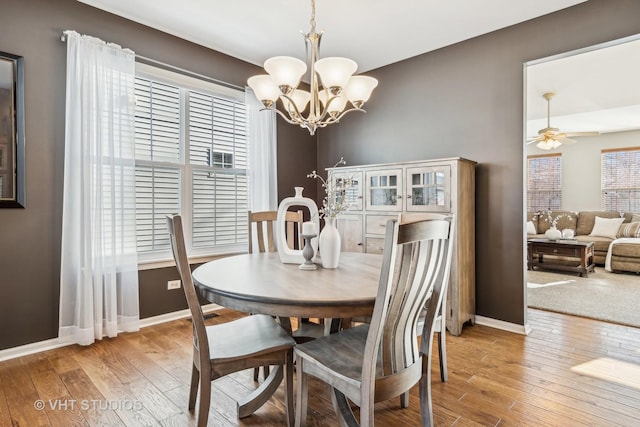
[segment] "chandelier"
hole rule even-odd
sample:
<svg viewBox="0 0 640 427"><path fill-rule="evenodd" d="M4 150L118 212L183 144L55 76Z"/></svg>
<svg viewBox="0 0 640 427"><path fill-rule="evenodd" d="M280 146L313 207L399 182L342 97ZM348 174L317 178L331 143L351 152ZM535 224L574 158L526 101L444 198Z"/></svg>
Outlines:
<svg viewBox="0 0 640 427"><path fill-rule="evenodd" d="M265 61L264 68L268 74L258 75L249 78L247 83L267 110L275 111L287 122L307 129L313 136L317 129L339 121L344 115L352 111L364 111L362 107L378 83L376 79L366 76L353 76L357 68L357 63L348 58L332 57L318 59L320 42L323 32L316 33L315 10L315 0L311 0L311 31L304 35L308 55L310 50L310 78L309 91L297 88L307 69L307 64L300 59L284 56L276 56ZM276 107L280 99L282 111Z"/></svg>

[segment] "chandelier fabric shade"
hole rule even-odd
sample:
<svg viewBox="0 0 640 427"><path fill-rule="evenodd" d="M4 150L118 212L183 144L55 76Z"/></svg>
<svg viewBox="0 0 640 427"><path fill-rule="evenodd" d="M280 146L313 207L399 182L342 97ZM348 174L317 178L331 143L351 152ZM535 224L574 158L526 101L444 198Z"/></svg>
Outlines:
<svg viewBox="0 0 640 427"><path fill-rule="evenodd" d="M330 57L318 59L320 41L323 33L316 33L315 14L315 0L311 0L312 10L310 32L304 35L308 51L311 55L310 62L309 91L297 88L308 69L306 62L293 57L278 56L267 59L264 64L265 74L250 77L247 82L257 97L267 110L273 110L288 122L306 128L313 136L317 129L339 121L344 115L352 111L363 111L362 107L369 99L378 82L375 78L367 76L353 76L357 69L357 63L351 59L339 57ZM277 109L279 99L282 109Z"/></svg>

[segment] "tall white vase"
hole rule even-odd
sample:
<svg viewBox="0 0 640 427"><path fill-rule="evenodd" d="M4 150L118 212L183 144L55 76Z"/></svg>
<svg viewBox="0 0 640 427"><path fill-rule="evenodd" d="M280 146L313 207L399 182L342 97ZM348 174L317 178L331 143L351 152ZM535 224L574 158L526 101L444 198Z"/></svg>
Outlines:
<svg viewBox="0 0 640 427"><path fill-rule="evenodd" d="M310 220L315 223L315 229L319 231L319 220L318 209L315 200L302 196L303 187L295 187L295 196L286 198L280 203L277 213L276 226L276 243L279 256L282 263L289 263L302 264L305 260L302 253L302 249L297 250L291 249L287 246L285 219L286 213L289 207L296 206L301 206L305 207L309 210ZM316 254L318 251L318 237L311 239L311 246Z"/></svg>
<svg viewBox="0 0 640 427"><path fill-rule="evenodd" d="M334 269L338 267L341 248L341 237L335 225L335 218L325 218L325 225L320 234L319 239L319 250L323 268L330 269Z"/></svg>

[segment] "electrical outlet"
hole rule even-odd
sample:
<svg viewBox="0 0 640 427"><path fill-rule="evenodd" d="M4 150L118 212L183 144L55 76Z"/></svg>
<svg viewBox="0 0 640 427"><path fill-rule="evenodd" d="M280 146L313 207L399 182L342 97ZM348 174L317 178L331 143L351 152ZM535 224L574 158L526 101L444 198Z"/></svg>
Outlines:
<svg viewBox="0 0 640 427"><path fill-rule="evenodd" d="M181 280L172 280L167 282L167 289L169 290L176 289L180 289L181 287Z"/></svg>

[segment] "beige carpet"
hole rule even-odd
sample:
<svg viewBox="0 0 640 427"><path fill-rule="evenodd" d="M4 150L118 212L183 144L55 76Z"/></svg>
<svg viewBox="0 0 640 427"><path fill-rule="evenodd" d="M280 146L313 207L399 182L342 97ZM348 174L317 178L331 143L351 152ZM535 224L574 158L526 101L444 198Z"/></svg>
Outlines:
<svg viewBox="0 0 640 427"><path fill-rule="evenodd" d="M575 315L627 325L640 327L640 276L635 274L611 273L597 267L595 273L590 273L587 278L580 277L576 274L566 274L561 272L541 271L528 271L528 307Z"/></svg>

